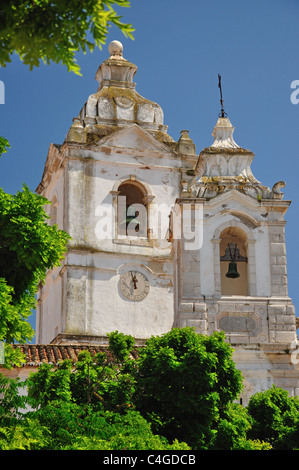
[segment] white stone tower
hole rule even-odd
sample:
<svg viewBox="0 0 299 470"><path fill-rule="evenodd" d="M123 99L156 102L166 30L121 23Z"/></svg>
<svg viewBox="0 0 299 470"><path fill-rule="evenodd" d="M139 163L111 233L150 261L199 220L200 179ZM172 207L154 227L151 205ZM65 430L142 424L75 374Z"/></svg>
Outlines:
<svg viewBox="0 0 299 470"><path fill-rule="evenodd" d="M250 395L274 384L287 390L294 395L299 395L299 379L297 353L296 319L292 300L288 297L284 216L290 204L280 191L284 184L281 180L270 189L261 184L252 174L251 167L254 154L236 144L233 137L234 127L222 111L213 132L214 142L196 157L194 144L185 129L176 143L168 134L161 107L137 93L133 79L138 67L123 58L122 44L114 40L109 47L110 57L101 64L96 75L99 85L97 92L89 96L78 117L74 118L63 145L50 145L43 177L37 191L52 202L49 209L50 221L69 233L72 238L63 265L47 274L46 283L39 290L36 333L38 343L103 343L107 333L115 330L135 336L136 341L164 333L175 327L193 326L198 333L210 334L221 329L234 349L234 358L245 379L244 405Z"/></svg>
<svg viewBox="0 0 299 470"><path fill-rule="evenodd" d="M37 312L37 343L77 341L99 342L107 332L117 330L141 339L168 331L173 327L174 318L173 299L173 266L169 233L169 218L175 199L179 197L182 173L196 165L195 147L185 130L177 143L167 133L167 127L163 123L163 111L159 105L144 98L136 92L133 80L137 67L122 56L122 44L114 40L109 47L110 57L102 63L96 74L99 85L97 92L89 96L78 117L74 119L65 141L61 146L51 144L42 180L37 191L53 202L50 209L51 223L57 222L59 228L66 230L73 237L62 267L48 273L45 285L40 288Z"/></svg>
<svg viewBox="0 0 299 470"><path fill-rule="evenodd" d="M183 217L187 207L193 207L194 213L192 231L200 234L201 244L191 244L186 250L184 240L174 239L173 251L176 257L176 264L174 284L178 289L175 308L175 326L182 327L187 325L194 326L199 333L210 334L217 330L222 330L235 350L234 358L245 379L244 405L252 393L268 388L273 384L288 390L292 394L299 394L299 376L291 356L297 346L296 323L294 307L288 295L284 215L291 201L284 201L280 189L285 186L281 180L270 189L264 186L253 176L250 166L254 156L252 152L238 146L233 139L233 126L226 115L219 117L213 132L214 143L200 153L195 170L195 177L192 182L186 183L177 204Z"/></svg>

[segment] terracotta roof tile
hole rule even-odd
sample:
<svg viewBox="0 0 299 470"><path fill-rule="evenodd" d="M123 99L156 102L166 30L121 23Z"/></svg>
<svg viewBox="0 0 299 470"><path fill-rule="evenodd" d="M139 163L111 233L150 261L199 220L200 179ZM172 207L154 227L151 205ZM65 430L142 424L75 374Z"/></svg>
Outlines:
<svg viewBox="0 0 299 470"><path fill-rule="evenodd" d="M13 348L21 350L25 355L26 359L26 365L36 366L42 363L48 363L57 364L62 361L66 359L71 360L73 364L78 361L78 356L81 351L86 350L90 352L93 357L100 352L104 352L109 354L108 348L104 346L90 345L66 345L56 344L42 345L20 344L13 344Z"/></svg>

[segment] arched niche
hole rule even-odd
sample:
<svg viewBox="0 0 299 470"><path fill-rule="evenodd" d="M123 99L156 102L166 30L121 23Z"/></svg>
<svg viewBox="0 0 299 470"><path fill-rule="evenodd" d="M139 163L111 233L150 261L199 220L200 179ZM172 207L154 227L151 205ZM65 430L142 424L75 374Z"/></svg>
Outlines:
<svg viewBox="0 0 299 470"><path fill-rule="evenodd" d="M229 295L256 296L256 268L255 245L255 239L253 231L248 225L234 219L220 225L215 231L212 241L214 248L214 291L216 296ZM220 259L225 256L225 251L228 247L229 243L233 243L232 248L237 244L237 247L241 256L246 259L237 263L237 269L241 278L231 279L227 279L225 275L229 267L229 260Z"/></svg>
<svg viewBox="0 0 299 470"><path fill-rule="evenodd" d="M144 187L139 182L133 181L125 181L118 188L119 193L118 198L118 234L129 236L147 237L147 230L148 226L147 219L147 215L146 192Z"/></svg>
<svg viewBox="0 0 299 470"><path fill-rule="evenodd" d="M111 193L113 197L113 201L116 217L116 236L119 237L148 238L149 230L149 207L151 202L154 198L148 185L136 179L135 175L130 175L129 177L123 178L115 184Z"/></svg>
<svg viewBox="0 0 299 470"><path fill-rule="evenodd" d="M237 295L248 296L248 274L247 237L245 232L238 227L227 227L220 235L220 264L221 286L221 295ZM238 276L239 277L227 277L231 275Z"/></svg>

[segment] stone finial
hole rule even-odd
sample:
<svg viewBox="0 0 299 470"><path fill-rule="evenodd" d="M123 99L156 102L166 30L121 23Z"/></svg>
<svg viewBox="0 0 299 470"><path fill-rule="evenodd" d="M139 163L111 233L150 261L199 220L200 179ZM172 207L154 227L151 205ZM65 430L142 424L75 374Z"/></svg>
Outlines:
<svg viewBox="0 0 299 470"><path fill-rule="evenodd" d="M183 130L182 129L180 138L178 142L178 151L183 154L185 154L183 153L195 155L196 148L192 140L189 136L189 131L187 130Z"/></svg>
<svg viewBox="0 0 299 470"><path fill-rule="evenodd" d="M212 135L214 138L214 142L211 147L224 148L240 148L236 143L233 138L233 133L235 128L232 125L230 121L227 117L219 117L219 118L213 131Z"/></svg>
<svg viewBox="0 0 299 470"><path fill-rule="evenodd" d="M108 48L110 55L110 59L124 60L123 55L123 46L121 42L116 40L114 40L109 44Z"/></svg>
<svg viewBox="0 0 299 470"><path fill-rule="evenodd" d="M133 83L133 78L137 70L137 66L130 62L125 59L122 54L123 46L121 42L114 40L108 46L110 57L101 64L96 74L96 79L99 83L99 90L104 86L110 86L110 85L128 88L135 88L135 83Z"/></svg>

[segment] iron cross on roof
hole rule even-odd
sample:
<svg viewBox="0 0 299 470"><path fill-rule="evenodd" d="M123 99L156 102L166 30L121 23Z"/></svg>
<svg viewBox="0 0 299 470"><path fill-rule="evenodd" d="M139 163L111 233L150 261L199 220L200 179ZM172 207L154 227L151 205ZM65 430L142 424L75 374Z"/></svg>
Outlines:
<svg viewBox="0 0 299 470"><path fill-rule="evenodd" d="M227 114L224 110L222 94L221 76L218 72L218 86L220 90L220 96L221 112L219 113L219 117L223 117L227 116Z"/></svg>

